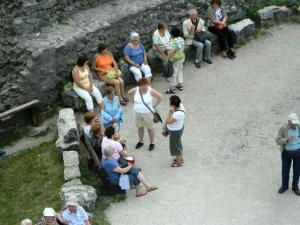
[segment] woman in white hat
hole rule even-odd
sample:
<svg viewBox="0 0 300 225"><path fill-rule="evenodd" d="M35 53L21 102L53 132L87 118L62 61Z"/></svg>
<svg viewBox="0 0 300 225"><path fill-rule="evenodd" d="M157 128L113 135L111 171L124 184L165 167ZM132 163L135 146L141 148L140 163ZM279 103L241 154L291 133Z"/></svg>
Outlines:
<svg viewBox="0 0 300 225"><path fill-rule="evenodd" d="M135 33L132 33L130 37L130 41L125 47L124 51L124 55L125 59L128 64L129 69L133 74L137 82L138 81L144 76L145 77L146 77L150 84L151 80L151 75L152 77L151 69L148 64L147 59L147 55L146 51L144 47L140 42L140 37L138 33L134 32Z"/></svg>

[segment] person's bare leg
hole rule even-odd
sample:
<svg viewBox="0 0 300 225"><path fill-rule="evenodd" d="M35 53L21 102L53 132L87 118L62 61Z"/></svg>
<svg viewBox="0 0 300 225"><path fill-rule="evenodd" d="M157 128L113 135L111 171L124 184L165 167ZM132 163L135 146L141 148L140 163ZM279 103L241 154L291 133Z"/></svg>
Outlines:
<svg viewBox="0 0 300 225"><path fill-rule="evenodd" d="M148 129L147 128L150 141L150 144L153 144L154 142L154 135L155 137L154 133L154 129Z"/></svg>
<svg viewBox="0 0 300 225"><path fill-rule="evenodd" d="M144 133L144 127L142 127L138 128L138 130L139 142L143 143Z"/></svg>
<svg viewBox="0 0 300 225"><path fill-rule="evenodd" d="M140 171L137 177L140 182L144 185L146 189L148 189L152 186L145 178L141 172Z"/></svg>

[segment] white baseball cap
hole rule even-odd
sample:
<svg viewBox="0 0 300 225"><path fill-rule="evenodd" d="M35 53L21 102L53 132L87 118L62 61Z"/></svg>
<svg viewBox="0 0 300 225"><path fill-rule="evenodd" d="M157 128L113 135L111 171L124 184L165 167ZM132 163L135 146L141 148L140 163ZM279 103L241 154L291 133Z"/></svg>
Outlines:
<svg viewBox="0 0 300 225"><path fill-rule="evenodd" d="M299 119L296 113L292 113L290 114L289 115L289 121L293 124L299 124Z"/></svg>
<svg viewBox="0 0 300 225"><path fill-rule="evenodd" d="M53 208L45 208L43 212L43 216L50 217L54 217L55 216L55 212Z"/></svg>

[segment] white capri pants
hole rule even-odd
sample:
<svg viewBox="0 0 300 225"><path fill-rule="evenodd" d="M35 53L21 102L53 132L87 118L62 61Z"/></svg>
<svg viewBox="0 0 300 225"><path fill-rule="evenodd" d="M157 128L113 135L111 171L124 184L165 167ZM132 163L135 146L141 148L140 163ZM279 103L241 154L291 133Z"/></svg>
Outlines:
<svg viewBox="0 0 300 225"><path fill-rule="evenodd" d="M171 86L174 87L179 84L183 85L183 64L185 59L183 59L173 63L173 70L174 70L173 74L171 78Z"/></svg>
<svg viewBox="0 0 300 225"><path fill-rule="evenodd" d="M88 111L90 111L94 109L93 100L91 96L92 94L96 99L96 100L99 105L102 101L102 96L100 92L97 87L96 88L94 84L93 87L93 91L90 93L85 90L78 87L73 87L74 91L84 100Z"/></svg>
<svg viewBox="0 0 300 225"><path fill-rule="evenodd" d="M142 64L140 68L138 68L134 66L130 67L129 69L133 74L135 78L136 81L138 82L142 77L142 71L144 75L147 79L148 78L152 76L151 71L151 67L150 69L149 65Z"/></svg>

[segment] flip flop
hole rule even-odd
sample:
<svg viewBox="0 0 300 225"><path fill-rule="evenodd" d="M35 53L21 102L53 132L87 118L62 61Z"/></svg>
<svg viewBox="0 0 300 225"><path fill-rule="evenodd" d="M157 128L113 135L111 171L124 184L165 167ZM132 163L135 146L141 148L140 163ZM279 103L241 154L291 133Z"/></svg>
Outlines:
<svg viewBox="0 0 300 225"><path fill-rule="evenodd" d="M173 163L169 166L174 167L182 167L182 163L172 162Z"/></svg>
<svg viewBox="0 0 300 225"><path fill-rule="evenodd" d="M149 192L157 190L159 188L156 186L152 186L146 190L148 191L146 192Z"/></svg>

